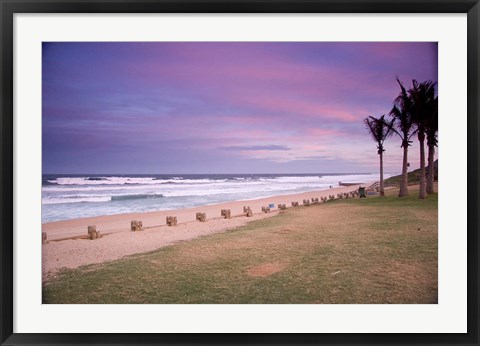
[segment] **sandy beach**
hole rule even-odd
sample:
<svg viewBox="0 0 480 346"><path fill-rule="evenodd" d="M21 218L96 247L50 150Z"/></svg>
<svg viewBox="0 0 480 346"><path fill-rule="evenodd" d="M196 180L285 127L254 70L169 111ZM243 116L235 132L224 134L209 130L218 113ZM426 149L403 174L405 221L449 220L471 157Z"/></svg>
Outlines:
<svg viewBox="0 0 480 346"><path fill-rule="evenodd" d="M219 204L186 209L142 213L111 215L46 223L42 225L42 231L47 233L48 244L42 244L42 272L44 281L55 275L57 271L63 268L73 269L81 266L119 259L125 256L151 251L167 246L179 241L183 241L210 234L221 232L244 225L251 221L273 216L278 213L277 204L284 204L289 208L293 200L302 204L303 199L319 198L357 190L360 185L346 186L320 191L313 191L299 194L287 195L280 195L272 197L246 201L235 201ZM94 241L85 239L63 239L87 234L88 225L95 225L98 231L105 236ZM141 220L145 229L139 233L130 231L130 220ZM175 227L167 227L166 222L166 216L176 216L179 224ZM220 214L221 209L231 209L232 219L223 219ZM254 215L246 218L243 213L243 206L250 206ZM207 222L196 221L196 212L206 213ZM273 203L276 207L269 213L262 213L262 207Z"/></svg>

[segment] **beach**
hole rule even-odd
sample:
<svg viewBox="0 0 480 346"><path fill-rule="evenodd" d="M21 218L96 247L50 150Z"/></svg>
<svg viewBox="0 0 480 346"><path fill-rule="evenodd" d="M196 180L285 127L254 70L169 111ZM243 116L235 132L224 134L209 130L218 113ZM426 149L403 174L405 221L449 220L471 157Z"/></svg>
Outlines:
<svg viewBox="0 0 480 346"><path fill-rule="evenodd" d="M160 226L142 231L118 231L95 240L77 240L55 241L42 245L44 256L42 299L43 304L281 304L377 304L381 303L412 304L435 304L438 300L437 266L438 223L437 194L424 200L418 199L418 186L412 186L409 197L398 199L398 188L387 188L383 197L369 195L365 198L352 198L302 206L262 214L260 201L248 201L256 213L251 217L239 216L228 219L209 219L205 222L189 221L174 227ZM308 196L304 195L276 196L287 200Z"/></svg>
<svg viewBox="0 0 480 346"><path fill-rule="evenodd" d="M35 184L41 179L41 214L20 205L20 215L41 220L41 235L31 228L42 254L42 304L438 304L438 196L434 181L438 174L438 43L434 42L172 42L42 42L42 104L40 161L27 158L18 171L24 173L16 183L39 209ZM31 164L40 163L41 177L29 178L38 170Z"/></svg>
<svg viewBox="0 0 480 346"><path fill-rule="evenodd" d="M42 225L42 232L46 232L48 243L42 245L42 274L44 282L55 275L62 268L74 269L84 265L95 264L111 261L130 255L152 251L181 241L185 241L210 234L224 232L230 229L242 226L251 221L271 217L278 214L278 204L285 204L287 208L291 208L291 202L298 202L301 206L304 199L320 198L358 190L360 184L323 190L307 192L297 194L279 195L272 197L243 201L235 201L198 207L174 210L101 216L46 223ZM95 240L81 239L67 239L87 235L87 227L93 224L103 237ZM130 231L130 223L133 219L142 221L144 230L136 232ZM170 227L166 225L166 216L177 216L178 225ZM221 209L231 209L232 219L226 219L221 217ZM206 222L196 221L196 212L206 213ZM243 206L249 206L253 213L253 217L246 217L243 211ZM275 206L269 213L262 212L262 208L271 204Z"/></svg>

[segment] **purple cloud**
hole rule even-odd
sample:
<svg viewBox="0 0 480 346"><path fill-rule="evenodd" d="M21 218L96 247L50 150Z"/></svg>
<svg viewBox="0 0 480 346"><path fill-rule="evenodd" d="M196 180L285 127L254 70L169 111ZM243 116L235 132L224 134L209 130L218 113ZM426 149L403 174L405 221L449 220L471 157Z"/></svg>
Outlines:
<svg viewBox="0 0 480 346"><path fill-rule="evenodd" d="M256 150L277 151L287 151L291 149L287 147L279 145L256 145L252 146L233 146L221 147L221 149L228 150L237 151L241 150L242 151Z"/></svg>
<svg viewBox="0 0 480 346"><path fill-rule="evenodd" d="M365 132L362 121L367 116L388 113L399 90L395 80L397 74L407 87L413 80L437 80L437 44L420 42L364 43L295 42L287 43L246 42L190 43L59 43L43 43L42 99L43 167L45 173L215 173L228 168L230 173L281 172L312 172L341 171L369 172L376 171L378 163L374 144ZM398 170L401 165L398 138L392 137L385 158L386 170Z"/></svg>

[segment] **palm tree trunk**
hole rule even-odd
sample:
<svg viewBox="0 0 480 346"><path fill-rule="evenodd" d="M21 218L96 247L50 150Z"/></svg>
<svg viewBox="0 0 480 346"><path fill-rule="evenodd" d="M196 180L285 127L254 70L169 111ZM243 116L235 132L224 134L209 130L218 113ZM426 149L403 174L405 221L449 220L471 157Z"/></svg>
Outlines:
<svg viewBox="0 0 480 346"><path fill-rule="evenodd" d="M433 194L434 192L434 174L435 176L434 160L435 146L429 144L428 147L428 175L426 189L427 194Z"/></svg>
<svg viewBox="0 0 480 346"><path fill-rule="evenodd" d="M419 199L425 199L427 195L426 192L426 184L425 163L425 149L424 145L425 135L420 131L418 135L418 137L420 144L420 184L419 195Z"/></svg>
<svg viewBox="0 0 480 346"><path fill-rule="evenodd" d="M381 150L379 154L380 156L380 196L384 196L384 187L383 170L383 153Z"/></svg>
<svg viewBox="0 0 480 346"><path fill-rule="evenodd" d="M400 189L398 197L404 197L408 196L408 166L408 144L403 147L403 157L402 174L402 178L400 182Z"/></svg>

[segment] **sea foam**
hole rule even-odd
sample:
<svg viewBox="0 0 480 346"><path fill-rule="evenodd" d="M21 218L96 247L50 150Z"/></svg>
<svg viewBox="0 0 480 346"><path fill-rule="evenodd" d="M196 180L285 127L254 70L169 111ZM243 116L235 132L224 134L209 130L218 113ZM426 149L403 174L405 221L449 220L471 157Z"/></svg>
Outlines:
<svg viewBox="0 0 480 346"><path fill-rule="evenodd" d="M115 214L129 212L139 212L185 208L237 200L245 200L317 190L327 189L331 186L338 186L339 182L352 182L365 183L378 180L378 174L316 174L252 175L203 175L167 176L163 175L141 176L110 176L106 175L92 176L44 176L42 191L42 222L47 222L82 217Z"/></svg>

